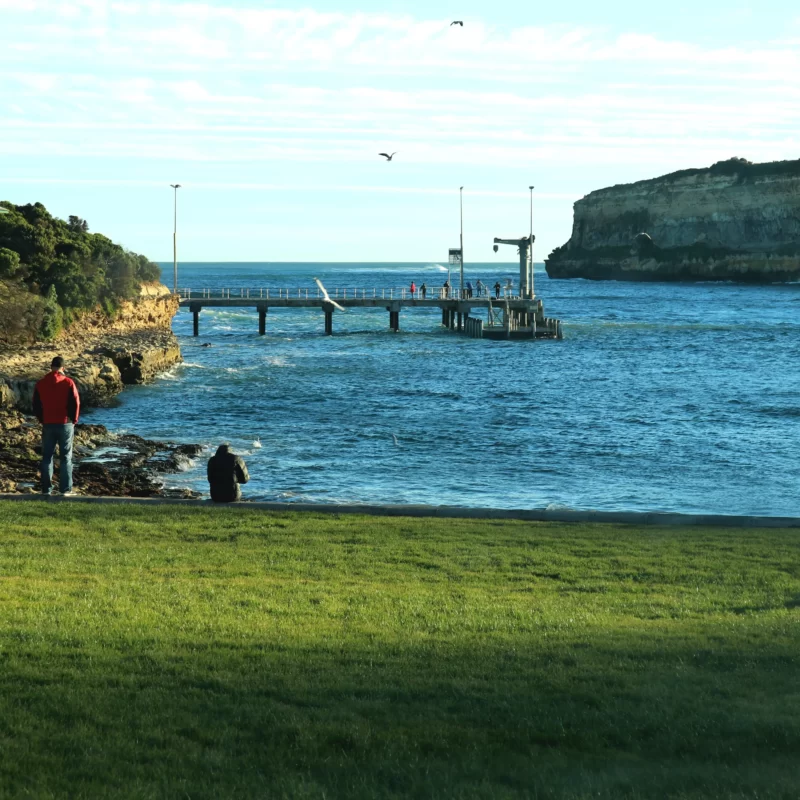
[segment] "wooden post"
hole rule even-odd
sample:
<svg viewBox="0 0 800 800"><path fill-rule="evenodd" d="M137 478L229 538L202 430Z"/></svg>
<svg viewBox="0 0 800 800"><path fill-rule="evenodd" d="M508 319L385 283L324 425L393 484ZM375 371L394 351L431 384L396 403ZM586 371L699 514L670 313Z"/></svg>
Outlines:
<svg viewBox="0 0 800 800"><path fill-rule="evenodd" d="M463 315L460 311L457 314L457 330L458 332L462 332L463 326Z"/></svg>
<svg viewBox="0 0 800 800"><path fill-rule="evenodd" d="M259 335L263 336L266 332L266 318L268 309L266 305L258 305L259 327Z"/></svg>
<svg viewBox="0 0 800 800"><path fill-rule="evenodd" d="M442 325L446 327L448 327L448 311L446 308L442 308Z"/></svg>
<svg viewBox="0 0 800 800"><path fill-rule="evenodd" d="M326 303L323 308L325 315L325 335L332 335L332 321L334 309L332 305Z"/></svg>
<svg viewBox="0 0 800 800"><path fill-rule="evenodd" d="M193 315L193 336L199 336L199 314L201 310L202 306L199 304L190 304L190 310Z"/></svg>

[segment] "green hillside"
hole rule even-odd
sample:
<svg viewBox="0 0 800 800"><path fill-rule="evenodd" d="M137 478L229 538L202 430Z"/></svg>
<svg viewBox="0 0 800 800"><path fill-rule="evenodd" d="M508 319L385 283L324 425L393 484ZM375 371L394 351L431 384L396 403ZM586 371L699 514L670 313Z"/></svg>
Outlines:
<svg viewBox="0 0 800 800"><path fill-rule="evenodd" d="M39 339L50 340L80 311L99 307L111 316L119 300L137 297L141 283L160 279L160 268L145 257L128 251L101 234L91 233L85 220L71 215L67 221L52 216L41 203L16 206L8 202L0 202L7 213L0 213L0 343L26 343Z"/></svg>

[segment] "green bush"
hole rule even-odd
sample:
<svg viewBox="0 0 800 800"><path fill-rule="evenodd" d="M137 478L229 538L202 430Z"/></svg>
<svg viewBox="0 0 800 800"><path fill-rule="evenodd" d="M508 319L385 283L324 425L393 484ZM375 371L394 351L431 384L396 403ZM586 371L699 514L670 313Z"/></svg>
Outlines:
<svg viewBox="0 0 800 800"><path fill-rule="evenodd" d="M48 341L53 340L63 328L63 311L58 302L58 298L55 286L51 285L44 299L43 309L43 313L39 328L39 335L41 339Z"/></svg>
<svg viewBox="0 0 800 800"><path fill-rule="evenodd" d="M25 287L13 282L9 282L0 280L0 343L11 345L24 345L32 343L36 337L36 332L40 329L45 303L43 298L28 291Z"/></svg>
<svg viewBox="0 0 800 800"><path fill-rule="evenodd" d="M19 254L12 250L5 248L0 248L0 278L9 278L14 276L20 268L20 259Z"/></svg>
<svg viewBox="0 0 800 800"><path fill-rule="evenodd" d="M43 317L31 331L49 340L75 317L75 312L100 307L111 317L116 312L120 300L137 298L142 283L160 280L160 268L144 256L130 252L101 234L91 233L87 221L74 215L66 221L53 217L41 203L16 206L7 202L2 204L10 213L0 215L0 278L10 279L21 288L47 299L41 305Z"/></svg>

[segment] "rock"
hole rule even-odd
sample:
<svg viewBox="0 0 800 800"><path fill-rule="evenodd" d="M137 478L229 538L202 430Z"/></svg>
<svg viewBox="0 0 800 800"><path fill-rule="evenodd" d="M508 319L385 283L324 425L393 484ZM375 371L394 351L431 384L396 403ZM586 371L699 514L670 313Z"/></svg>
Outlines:
<svg viewBox="0 0 800 800"><path fill-rule="evenodd" d="M198 493L185 489L169 489L164 487L161 475L181 470L181 459L187 459L188 455L176 455L180 450L184 453L200 453L204 449L199 445L177 445L149 440L133 435L120 435L109 432L104 426L78 424L75 429L74 460L74 485L81 494L109 496L138 496L199 497ZM0 493L38 491L41 429L38 423L17 411L0 411Z"/></svg>
<svg viewBox="0 0 800 800"><path fill-rule="evenodd" d="M551 253L545 263L549 277L638 280L726 280L768 283L800 279L800 160L754 164L741 159L731 159L704 169L690 169L651 179L594 191L575 203L571 240Z"/></svg>

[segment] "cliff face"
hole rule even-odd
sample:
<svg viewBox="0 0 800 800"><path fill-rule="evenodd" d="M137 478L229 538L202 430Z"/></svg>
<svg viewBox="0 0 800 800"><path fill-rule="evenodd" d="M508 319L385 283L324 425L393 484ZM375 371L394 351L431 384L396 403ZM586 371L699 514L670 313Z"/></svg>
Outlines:
<svg viewBox="0 0 800 800"><path fill-rule="evenodd" d="M8 349L0 351L0 408L14 407L30 412L34 385L48 370L53 356L60 355L66 359L66 372L78 385L82 403L89 406L105 405L128 384L139 384L153 379L157 374L182 360L177 339L171 331L171 321L178 308L178 299L170 295L167 289L150 286L144 290L140 299L122 304L111 320L100 312L85 313L62 334L57 342L39 344L23 349Z"/></svg>
<svg viewBox="0 0 800 800"><path fill-rule="evenodd" d="M575 203L572 237L565 245L553 251L545 262L549 277L642 280L729 280L763 282L800 280L800 160L757 164L734 158L706 169L686 170L657 178L595 191Z"/></svg>

